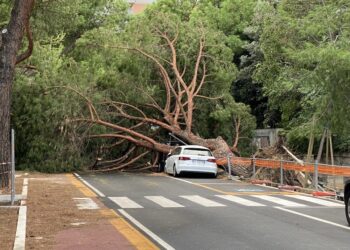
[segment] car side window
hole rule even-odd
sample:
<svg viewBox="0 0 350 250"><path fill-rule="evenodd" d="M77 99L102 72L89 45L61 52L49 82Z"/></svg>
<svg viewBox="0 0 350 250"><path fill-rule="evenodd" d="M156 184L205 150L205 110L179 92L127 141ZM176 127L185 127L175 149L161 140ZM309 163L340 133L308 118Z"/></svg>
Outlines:
<svg viewBox="0 0 350 250"><path fill-rule="evenodd" d="M172 155L179 155L181 151L181 148L177 148L173 151Z"/></svg>

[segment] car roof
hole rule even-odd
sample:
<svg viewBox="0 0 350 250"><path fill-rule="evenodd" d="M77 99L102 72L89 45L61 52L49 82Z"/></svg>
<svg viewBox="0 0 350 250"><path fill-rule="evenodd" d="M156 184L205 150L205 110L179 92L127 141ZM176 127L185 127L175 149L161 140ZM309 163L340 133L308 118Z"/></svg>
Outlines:
<svg viewBox="0 0 350 250"><path fill-rule="evenodd" d="M198 145L186 145L182 146L178 146L184 149L190 148L197 149L203 149L210 150L208 148Z"/></svg>

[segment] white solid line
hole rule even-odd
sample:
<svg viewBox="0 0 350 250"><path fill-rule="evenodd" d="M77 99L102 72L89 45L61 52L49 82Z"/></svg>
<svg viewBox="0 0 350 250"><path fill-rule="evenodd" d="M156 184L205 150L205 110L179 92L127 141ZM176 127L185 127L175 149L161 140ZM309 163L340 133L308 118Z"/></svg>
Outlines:
<svg viewBox="0 0 350 250"><path fill-rule="evenodd" d="M231 195L216 195L216 196L221 198L230 201L246 206L265 206L264 204L258 203L250 200L235 196Z"/></svg>
<svg viewBox="0 0 350 250"><path fill-rule="evenodd" d="M27 199L28 191L28 187L29 183L28 178L24 178L23 181L22 194L20 205L22 206L26 205L26 203L25 199Z"/></svg>
<svg viewBox="0 0 350 250"><path fill-rule="evenodd" d="M22 199L26 199L28 192L28 186L23 186L22 189Z"/></svg>
<svg viewBox="0 0 350 250"><path fill-rule="evenodd" d="M26 221L27 207L25 206L21 206L19 209L18 219L17 226L16 235L13 250L24 250L25 248L26 229Z"/></svg>
<svg viewBox="0 0 350 250"><path fill-rule="evenodd" d="M26 199L28 192L28 178L24 178L23 180L22 195L22 199Z"/></svg>
<svg viewBox="0 0 350 250"><path fill-rule="evenodd" d="M91 189L98 195L101 197L105 197L105 195L96 188L94 187L82 178L79 174L75 173L73 174L87 186Z"/></svg>
<svg viewBox="0 0 350 250"><path fill-rule="evenodd" d="M109 199L118 205L122 208L143 208L143 207L130 199L126 197L109 197Z"/></svg>
<svg viewBox="0 0 350 250"><path fill-rule="evenodd" d="M344 207L344 204L342 204L325 200L308 196L302 195L291 195L287 197L289 197L299 199L305 201L311 202L317 204L330 207Z"/></svg>
<svg viewBox="0 0 350 250"><path fill-rule="evenodd" d="M206 207L225 207L226 205L210 200L205 198L198 195L186 195L184 196L179 196L181 197L188 200L203 206Z"/></svg>
<svg viewBox="0 0 350 250"><path fill-rule="evenodd" d="M284 206L293 207L307 207L307 205L302 204L298 203L283 199L271 196L265 195L251 195L254 197L271 202Z"/></svg>
<svg viewBox="0 0 350 250"><path fill-rule="evenodd" d="M162 207L166 208L183 207L185 207L184 206L178 203L166 198L162 196L145 196L146 199L150 200L159 205Z"/></svg>
<svg viewBox="0 0 350 250"><path fill-rule="evenodd" d="M175 180L180 181L191 184L196 184L196 183L189 181L178 178L177 178L170 176L165 176L167 177Z"/></svg>
<svg viewBox="0 0 350 250"><path fill-rule="evenodd" d="M284 208L280 207L274 207L276 208L283 211L298 215L304 217L314 220L331 225L342 228L348 230L350 230L350 227L339 224L329 221L325 220L315 217L301 213Z"/></svg>
<svg viewBox="0 0 350 250"><path fill-rule="evenodd" d="M145 233L156 242L163 247L168 250L175 250L175 248L174 248L167 243L158 236L151 231L143 225L133 217L125 211L122 209L118 209L119 212L126 218L131 222L137 227Z"/></svg>

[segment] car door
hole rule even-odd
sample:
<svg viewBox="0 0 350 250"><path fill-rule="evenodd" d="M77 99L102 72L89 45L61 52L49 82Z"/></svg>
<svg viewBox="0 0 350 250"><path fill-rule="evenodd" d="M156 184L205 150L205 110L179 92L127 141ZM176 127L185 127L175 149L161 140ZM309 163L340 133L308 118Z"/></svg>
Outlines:
<svg viewBox="0 0 350 250"><path fill-rule="evenodd" d="M174 150L170 153L169 153L165 162L165 167L166 173L172 173L172 172L171 168L172 170L173 160L173 154Z"/></svg>
<svg viewBox="0 0 350 250"><path fill-rule="evenodd" d="M166 163L165 168L166 166L166 172L169 173L173 173L173 166L179 151L182 149L180 148L175 148L171 153L171 155L166 159Z"/></svg>

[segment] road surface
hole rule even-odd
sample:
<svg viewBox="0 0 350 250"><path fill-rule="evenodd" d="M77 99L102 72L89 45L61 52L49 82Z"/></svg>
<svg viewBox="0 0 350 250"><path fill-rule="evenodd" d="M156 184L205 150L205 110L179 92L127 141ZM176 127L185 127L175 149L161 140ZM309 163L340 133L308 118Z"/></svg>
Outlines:
<svg viewBox="0 0 350 250"><path fill-rule="evenodd" d="M153 175L121 173L117 174L98 174L82 175L83 179L97 190L102 201L137 227L162 249L204 250L225 249L350 249L350 229L347 225L344 213L344 206L342 202L320 199L309 196L287 192L237 181L208 178L204 176L191 176L176 178L164 175Z"/></svg>

